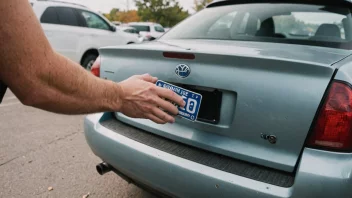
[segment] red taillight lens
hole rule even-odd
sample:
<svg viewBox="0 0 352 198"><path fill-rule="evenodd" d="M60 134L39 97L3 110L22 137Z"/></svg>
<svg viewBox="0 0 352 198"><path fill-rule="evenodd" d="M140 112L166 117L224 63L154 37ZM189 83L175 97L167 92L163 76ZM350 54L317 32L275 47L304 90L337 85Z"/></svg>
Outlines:
<svg viewBox="0 0 352 198"><path fill-rule="evenodd" d="M91 69L91 73L96 76L99 77L100 77L100 68L101 62L100 57L98 57L93 65Z"/></svg>
<svg viewBox="0 0 352 198"><path fill-rule="evenodd" d="M308 141L308 146L319 147L343 151L352 151L352 91L350 86L344 83L335 81L332 85L330 89L327 97L319 113L314 127L311 135Z"/></svg>

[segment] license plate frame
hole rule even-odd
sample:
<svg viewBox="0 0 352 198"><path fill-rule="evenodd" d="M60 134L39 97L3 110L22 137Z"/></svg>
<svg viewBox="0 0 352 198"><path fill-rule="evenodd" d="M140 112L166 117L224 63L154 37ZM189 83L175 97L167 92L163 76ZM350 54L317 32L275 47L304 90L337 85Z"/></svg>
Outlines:
<svg viewBox="0 0 352 198"><path fill-rule="evenodd" d="M177 94L183 97L184 101L186 102L186 106L183 108L177 106L179 112L178 116L194 122L197 120L201 104L202 99L202 95L200 94L186 89L167 82L160 80L156 81L156 86L161 87L172 90L173 91Z"/></svg>

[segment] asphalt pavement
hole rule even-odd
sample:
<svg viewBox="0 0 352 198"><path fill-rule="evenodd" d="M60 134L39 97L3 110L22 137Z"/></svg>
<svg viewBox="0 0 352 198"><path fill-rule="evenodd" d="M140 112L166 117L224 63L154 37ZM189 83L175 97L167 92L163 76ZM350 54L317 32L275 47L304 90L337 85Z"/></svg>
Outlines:
<svg viewBox="0 0 352 198"><path fill-rule="evenodd" d="M50 113L22 105L19 101L12 93L8 91L0 107L0 198L39 197L59 197L76 198L74 197L104 198L117 197L122 198L126 197L141 198L155 198L154 196L126 182L113 173L109 173L103 176L98 175L95 169L95 165L102 161L91 152L91 151L85 140L83 129L83 122L84 116L69 116Z"/></svg>

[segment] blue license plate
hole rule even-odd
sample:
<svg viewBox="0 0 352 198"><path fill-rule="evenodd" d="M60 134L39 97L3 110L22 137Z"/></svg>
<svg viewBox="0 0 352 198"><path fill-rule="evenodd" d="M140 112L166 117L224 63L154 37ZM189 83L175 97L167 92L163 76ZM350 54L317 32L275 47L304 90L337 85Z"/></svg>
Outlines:
<svg viewBox="0 0 352 198"><path fill-rule="evenodd" d="M156 83L157 86L172 90L173 91L179 95L182 96L186 104L184 108L178 107L179 112L179 116L180 116L189 120L194 121L196 120L198 115L201 103L202 97L202 95L185 89L160 80L159 79Z"/></svg>

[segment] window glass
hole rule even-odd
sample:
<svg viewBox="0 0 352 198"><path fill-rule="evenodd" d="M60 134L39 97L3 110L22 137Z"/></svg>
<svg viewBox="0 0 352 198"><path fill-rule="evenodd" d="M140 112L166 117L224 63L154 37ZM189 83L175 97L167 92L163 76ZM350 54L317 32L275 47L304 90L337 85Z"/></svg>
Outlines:
<svg viewBox="0 0 352 198"><path fill-rule="evenodd" d="M160 32L165 32L164 28L163 27L159 25L155 25L154 27L155 31Z"/></svg>
<svg viewBox="0 0 352 198"><path fill-rule="evenodd" d="M86 11L81 10L79 12L83 17L84 18L87 25L87 27L91 28L107 30L110 30L110 26L99 16L93 13Z"/></svg>
<svg viewBox="0 0 352 198"><path fill-rule="evenodd" d="M145 25L131 25L129 26L133 27L139 32L143 31L144 32L150 32L150 27Z"/></svg>
<svg viewBox="0 0 352 198"><path fill-rule="evenodd" d="M44 12L40 19L41 23L55 24L59 24L58 16L56 12L56 8L54 7L48 7Z"/></svg>
<svg viewBox="0 0 352 198"><path fill-rule="evenodd" d="M214 7L205 9L185 20L164 35L161 39L200 39L233 40L267 42L297 44L341 48L352 48L352 20L350 8L336 6L324 5L294 4L284 3L277 3L273 4L267 3L250 3L248 4L240 4Z"/></svg>
<svg viewBox="0 0 352 198"><path fill-rule="evenodd" d="M314 37L316 35L319 28L324 28L329 29L336 32L334 37L342 39L345 39L344 29L342 21L346 16L340 14L330 13L312 13L298 12L294 12L289 15L283 15L273 16L274 23L275 27L275 33L285 35L289 37L296 38L305 38ZM321 30L322 34L318 32L319 36L323 36L325 31ZM326 31L325 36L334 36Z"/></svg>
<svg viewBox="0 0 352 198"><path fill-rule="evenodd" d="M56 11L58 15L59 21L61 25L78 26L79 26L78 21L73 9L72 8L62 7L56 7Z"/></svg>

